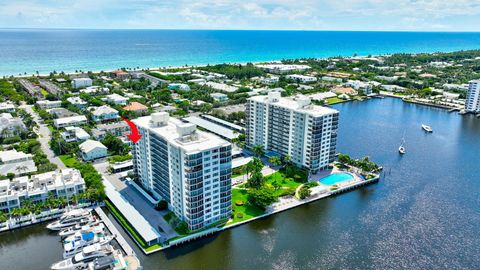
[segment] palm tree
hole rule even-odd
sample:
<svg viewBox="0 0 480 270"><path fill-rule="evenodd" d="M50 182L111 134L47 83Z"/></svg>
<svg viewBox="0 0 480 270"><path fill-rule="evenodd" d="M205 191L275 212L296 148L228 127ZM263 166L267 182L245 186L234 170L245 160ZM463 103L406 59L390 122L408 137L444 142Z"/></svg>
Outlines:
<svg viewBox="0 0 480 270"><path fill-rule="evenodd" d="M256 157L260 157L264 155L265 154L265 150L263 145L256 145L252 147L252 151L254 152Z"/></svg>

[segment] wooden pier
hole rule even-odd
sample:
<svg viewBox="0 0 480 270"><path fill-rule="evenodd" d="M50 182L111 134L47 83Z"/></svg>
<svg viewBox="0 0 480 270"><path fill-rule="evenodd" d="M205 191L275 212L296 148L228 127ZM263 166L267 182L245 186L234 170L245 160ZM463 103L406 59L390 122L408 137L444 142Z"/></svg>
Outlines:
<svg viewBox="0 0 480 270"><path fill-rule="evenodd" d="M116 240L126 255L132 255L136 256L135 252L134 251L118 230L110 220L103 210L99 207L93 208L108 229L115 237Z"/></svg>

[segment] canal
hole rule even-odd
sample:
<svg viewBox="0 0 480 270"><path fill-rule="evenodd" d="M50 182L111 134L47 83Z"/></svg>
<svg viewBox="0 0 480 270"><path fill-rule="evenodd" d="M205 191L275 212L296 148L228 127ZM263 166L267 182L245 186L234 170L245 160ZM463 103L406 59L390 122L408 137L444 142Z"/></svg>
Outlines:
<svg viewBox="0 0 480 270"><path fill-rule="evenodd" d="M185 245L148 256L136 250L145 269L346 269L477 269L480 265L480 131L480 119L470 116L463 116L435 108L405 103L397 99L387 98L334 105L341 112L338 142L338 150L357 158L367 155L385 168L380 182L357 190L300 207ZM0 249L1 269L46 269L52 262L61 258L61 249L58 237L47 232L43 224L6 233L0 234ZM401 157L397 151L404 133L406 154ZM435 132L429 134L423 133L421 123L431 125Z"/></svg>

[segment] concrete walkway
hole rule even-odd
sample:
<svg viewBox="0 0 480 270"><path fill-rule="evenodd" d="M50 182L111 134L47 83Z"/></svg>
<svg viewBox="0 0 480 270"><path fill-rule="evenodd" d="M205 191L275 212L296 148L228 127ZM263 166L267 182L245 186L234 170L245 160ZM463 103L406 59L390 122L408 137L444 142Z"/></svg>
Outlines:
<svg viewBox="0 0 480 270"><path fill-rule="evenodd" d="M248 179L246 174L244 174L231 179L232 180L232 184L233 186L245 183ZM267 176L272 174L278 171L278 168L272 168L268 166L264 166L261 172L263 176Z"/></svg>
<svg viewBox="0 0 480 270"><path fill-rule="evenodd" d="M30 114L39 127L38 129L35 129L35 133L40 137L38 139L40 143L42 151L46 154L48 159L51 163L56 164L59 169L65 169L66 167L64 163L56 156L50 148L49 142L51 141L51 133L47 125L43 123L41 119L37 113L32 109L32 105L28 105L24 103L19 107L25 111Z"/></svg>
<svg viewBox="0 0 480 270"><path fill-rule="evenodd" d="M108 229L115 237L118 243L127 255L135 255L135 252L119 232L112 222L110 220L103 210L99 207L96 207L94 210Z"/></svg>

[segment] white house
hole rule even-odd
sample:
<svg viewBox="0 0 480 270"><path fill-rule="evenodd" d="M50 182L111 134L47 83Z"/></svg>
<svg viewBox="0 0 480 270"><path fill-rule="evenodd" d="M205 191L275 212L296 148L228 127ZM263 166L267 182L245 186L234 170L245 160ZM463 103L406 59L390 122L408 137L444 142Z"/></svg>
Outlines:
<svg viewBox="0 0 480 270"><path fill-rule="evenodd" d="M119 118L119 114L117 110L114 109L107 105L103 105L103 106L91 108L92 116L93 120L96 122L112 120L115 120Z"/></svg>
<svg viewBox="0 0 480 270"><path fill-rule="evenodd" d="M168 86L169 89L177 89L185 91L189 91L191 90L188 84L178 83L170 83Z"/></svg>
<svg viewBox="0 0 480 270"><path fill-rule="evenodd" d="M0 116L0 137L6 138L7 137L11 137L16 135L27 130L24 124L21 119L17 117L13 117L10 113L1 113Z"/></svg>
<svg viewBox="0 0 480 270"><path fill-rule="evenodd" d="M57 129L60 128L71 126L79 126L87 123L88 121L85 115L79 115L78 116L74 116L62 118L54 119L54 124Z"/></svg>
<svg viewBox="0 0 480 270"><path fill-rule="evenodd" d="M65 127L65 132L61 133L62 138L67 142L82 142L90 138L90 135L83 129L79 127Z"/></svg>
<svg viewBox="0 0 480 270"><path fill-rule="evenodd" d="M41 100L36 102L37 107L41 109L47 109L60 108L62 104L62 101L59 100L55 101L45 100Z"/></svg>
<svg viewBox="0 0 480 270"><path fill-rule="evenodd" d="M107 147L105 146L100 142L92 140L88 140L79 145L80 151L81 156L84 161L91 161L96 159L103 158L107 156Z"/></svg>
<svg viewBox="0 0 480 270"><path fill-rule="evenodd" d="M286 78L290 80L297 81L303 83L309 83L316 82L317 80L317 78L312 76L308 76L296 74L291 74L293 75L287 75Z"/></svg>
<svg viewBox="0 0 480 270"><path fill-rule="evenodd" d="M122 96L118 94L114 93L115 94L108 95L104 98L101 100L118 105L126 105L128 101L128 98Z"/></svg>
<svg viewBox="0 0 480 270"><path fill-rule="evenodd" d="M75 78L73 79L72 80L72 87L75 89L83 88L87 87L92 86L93 80L89 78Z"/></svg>
<svg viewBox="0 0 480 270"><path fill-rule="evenodd" d="M22 152L18 152L15 150L9 150L7 151L0 151L0 175L5 175L9 173L19 174L23 174L37 171L37 168L33 160L33 154L27 154Z"/></svg>
<svg viewBox="0 0 480 270"><path fill-rule="evenodd" d="M12 102L8 101L6 102L4 102L0 103L0 112L6 112L11 113L15 112L16 107L15 106Z"/></svg>
<svg viewBox="0 0 480 270"><path fill-rule="evenodd" d="M77 96L73 97L70 97L66 100L76 107L80 109L81 109L85 108L88 104L88 103L79 97Z"/></svg>

